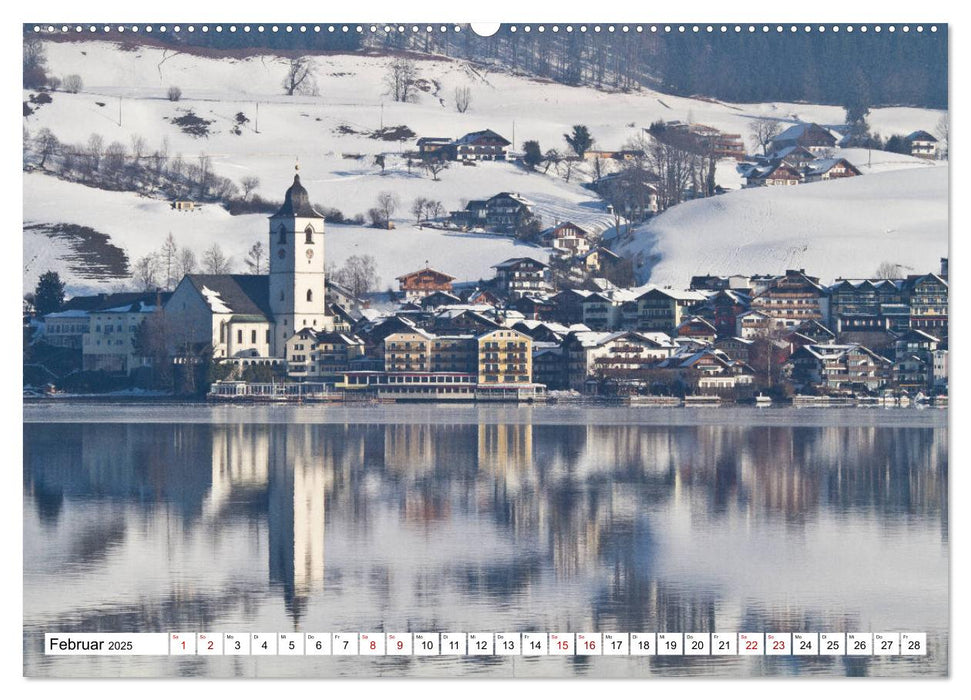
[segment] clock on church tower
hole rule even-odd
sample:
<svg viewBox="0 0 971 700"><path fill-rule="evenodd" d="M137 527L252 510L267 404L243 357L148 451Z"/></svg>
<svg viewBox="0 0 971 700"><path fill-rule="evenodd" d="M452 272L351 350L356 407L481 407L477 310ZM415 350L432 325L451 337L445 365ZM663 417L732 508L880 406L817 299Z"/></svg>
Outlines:
<svg viewBox="0 0 971 700"><path fill-rule="evenodd" d="M271 352L276 357L284 357L286 340L301 329L330 330L331 320L326 314L326 305L324 233L324 216L311 205L307 190L302 186L298 172L286 193L283 205L269 220L270 250L276 251L269 259L269 306L272 313Z"/></svg>

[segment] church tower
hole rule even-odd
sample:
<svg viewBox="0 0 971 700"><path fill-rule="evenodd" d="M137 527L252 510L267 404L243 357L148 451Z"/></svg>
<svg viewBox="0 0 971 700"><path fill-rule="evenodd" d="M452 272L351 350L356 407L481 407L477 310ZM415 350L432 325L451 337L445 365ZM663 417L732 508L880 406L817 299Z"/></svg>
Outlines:
<svg viewBox="0 0 971 700"><path fill-rule="evenodd" d="M286 193L283 205L269 220L269 304L273 317L270 350L273 357L284 357L286 340L305 327L321 331L332 329L332 319L326 315L326 303L324 237L324 217L311 206L307 191L301 184L298 172Z"/></svg>

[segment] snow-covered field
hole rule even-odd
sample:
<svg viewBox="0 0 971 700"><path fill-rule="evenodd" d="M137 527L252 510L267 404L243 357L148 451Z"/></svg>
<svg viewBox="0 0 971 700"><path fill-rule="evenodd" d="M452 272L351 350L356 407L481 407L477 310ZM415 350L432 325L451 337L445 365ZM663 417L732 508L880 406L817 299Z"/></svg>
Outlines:
<svg viewBox="0 0 971 700"><path fill-rule="evenodd" d="M259 195L279 200L292 179L294 162L299 158L302 179L314 202L351 216L367 212L381 191L393 191L401 201L392 232L331 225L329 254L338 265L351 253L366 252L376 256L383 285L427 260L463 280L489 276L489 265L525 249L507 240L414 229L409 210L415 197L438 199L450 210L502 191L518 192L535 203L545 226L569 219L601 232L612 225L602 203L578 184L585 172L567 183L552 174L528 173L512 163L490 163L472 167L452 166L437 183L428 176L407 173L396 153L415 144L374 140L363 133L385 126L406 125L419 136L457 136L488 127L521 145L527 139L539 140L542 149L567 149L562 136L575 124L587 124L599 149L617 149L656 119L689 119L746 136L753 115L836 124L844 118L841 107L787 104L732 105L709 100L674 97L646 90L628 94L609 94L589 88L569 87L470 67L466 62L444 59L418 60L419 73L429 86L414 104L395 103L384 93L383 79L391 58L381 56L331 55L316 57L318 96L286 97L281 88L287 64L272 55L215 59L151 47L119 49L112 41L46 42L49 70L53 75L80 74L85 84L80 94L53 93L53 100L24 121L31 134L49 127L63 143L82 144L94 133L129 146L135 134L145 138L149 153L167 139L169 153L192 161L202 154L211 155L216 172L237 181L250 174L260 178ZM108 234L133 260L158 247L168 231L199 254L215 240L240 262L248 246L266 233L264 217L232 217L212 206L191 215L172 212L166 203L64 183L42 175L25 176L25 223L78 223ZM940 113L925 109L891 108L872 110L870 125L884 135L934 128ZM31 288L38 273L57 265L57 251L44 249L42 234L25 232L25 288ZM207 138L190 137L169 121L188 110L212 122ZM883 153L874 158L873 171L924 166L923 162ZM452 104L455 87L470 86L473 104L460 115ZM718 167L719 183L731 189L741 185L731 161ZM172 84L183 90L180 102L170 102L164 95ZM387 154L388 172L382 175L372 157ZM249 119L236 135L232 130L240 111ZM868 158L865 151L850 158L857 165ZM68 271L69 284L81 285Z"/></svg>
<svg viewBox="0 0 971 700"><path fill-rule="evenodd" d="M132 261L157 249L170 231L179 246L195 250L198 259L213 242L218 242L223 252L233 257L236 271L246 272L243 262L252 243L266 240L268 228L267 219L264 215L231 216L219 206L211 205L192 212L176 212L165 202L126 193L100 191L40 174L25 175L24 222L72 222L108 234L114 242L124 248ZM397 276L423 267L427 263L464 281L490 278L495 274L489 267L508 258L527 255L545 261L548 257L548 249L519 243L510 238L492 235L472 235L408 226L388 231L348 225L327 225L327 259L340 265L350 255L374 254L382 289L394 284ZM68 259L69 250L62 241L53 241L40 231L24 230L24 291L33 290L41 273L54 269L65 279L71 280L71 292L78 293L121 290L126 281L115 279L96 281L79 278Z"/></svg>
<svg viewBox="0 0 971 700"><path fill-rule="evenodd" d="M673 208L639 228L615 249L634 257L640 278L661 285L683 286L693 274L778 273L790 268L802 268L828 282L838 277L860 278L874 274L881 262L899 263L906 272L923 273L939 270L939 258L948 255L948 167L928 167L881 172L841 181L820 182L787 187L754 188L687 203Z"/></svg>

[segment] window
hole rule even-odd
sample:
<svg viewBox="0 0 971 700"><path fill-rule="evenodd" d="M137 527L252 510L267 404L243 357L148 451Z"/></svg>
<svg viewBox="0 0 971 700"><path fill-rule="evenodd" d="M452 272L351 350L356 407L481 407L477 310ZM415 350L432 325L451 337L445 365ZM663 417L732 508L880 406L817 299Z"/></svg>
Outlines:
<svg viewBox="0 0 971 700"><path fill-rule="evenodd" d="M313 234L314 232L312 226L308 225L305 231L305 244L313 244Z"/></svg>
<svg viewBox="0 0 971 700"><path fill-rule="evenodd" d="M257 332L255 329L251 331L251 342L256 345L257 339Z"/></svg>
<svg viewBox="0 0 971 700"><path fill-rule="evenodd" d="M286 244L286 232L285 227L281 226L278 231L278 244Z"/></svg>
<svg viewBox="0 0 971 700"><path fill-rule="evenodd" d="M306 298L307 302L312 302L313 300L313 293L311 289L308 289L306 294Z"/></svg>
<svg viewBox="0 0 971 700"><path fill-rule="evenodd" d="M241 329L237 329L237 343L241 344L243 341L243 333Z"/></svg>

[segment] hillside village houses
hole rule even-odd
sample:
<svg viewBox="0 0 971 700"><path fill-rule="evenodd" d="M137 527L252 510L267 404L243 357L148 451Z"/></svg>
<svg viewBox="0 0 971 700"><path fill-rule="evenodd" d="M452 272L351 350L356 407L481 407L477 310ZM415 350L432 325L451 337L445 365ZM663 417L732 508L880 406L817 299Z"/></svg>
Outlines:
<svg viewBox="0 0 971 700"><path fill-rule="evenodd" d="M398 294L376 309L325 277L325 219L312 205L297 173L279 209L268 219L269 271L262 275L187 275L172 292L75 297L37 323L39 339L51 347L78 354L81 370L125 376L160 360L140 354L139 330L148 319L164 318L165 344L171 360L205 357L234 370L230 380L252 366L271 369L276 381L326 387L332 392L397 400L533 400L548 390L579 392L586 395L701 394L743 399L769 389L819 393L876 392L946 393L948 364L948 290L946 258L939 273L916 274L897 279L838 280L828 285L800 268L764 275L699 275L690 279L686 289L650 284L620 287L598 274L603 260L620 259L583 226L571 221L557 222L540 236L551 250L550 263L525 255L494 264L495 277L471 283L429 266L398 276ZM838 158L824 169L812 151L828 140L808 128L786 145L778 162L804 178L850 165ZM498 226L508 225L531 204L514 193L501 193L490 199L470 203L460 216ZM238 396L240 382L213 384L218 395Z"/></svg>
<svg viewBox="0 0 971 700"><path fill-rule="evenodd" d="M442 137L423 137L418 139L417 144L419 156L423 158L437 158L445 160L464 162L485 161L502 161L506 160L508 148L512 143L491 129L487 129L469 133L457 139Z"/></svg>

